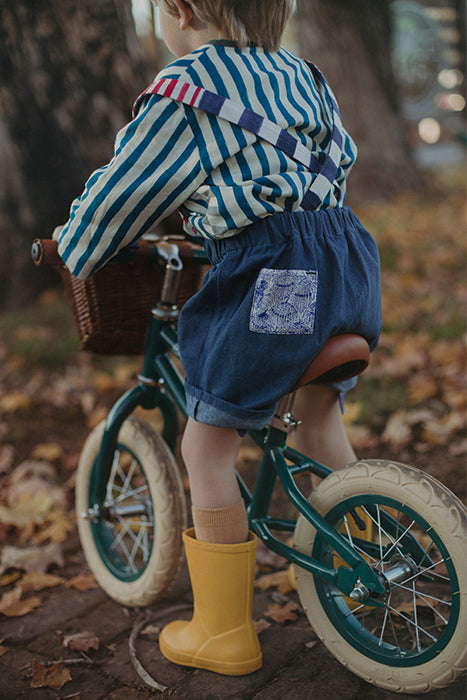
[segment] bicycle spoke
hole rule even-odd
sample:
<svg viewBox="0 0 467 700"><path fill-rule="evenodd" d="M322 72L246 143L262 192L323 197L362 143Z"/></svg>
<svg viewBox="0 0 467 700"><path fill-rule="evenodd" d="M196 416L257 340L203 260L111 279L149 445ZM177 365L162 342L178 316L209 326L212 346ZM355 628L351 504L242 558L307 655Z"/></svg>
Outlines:
<svg viewBox="0 0 467 700"><path fill-rule="evenodd" d="M408 583L409 582L413 579L420 576L425 573L432 570L435 567L442 563L444 563L444 559L442 559L437 562L434 562L431 566L427 567L426 568L419 571L408 579L405 579L404 583ZM432 575L438 575L438 577L442 578L448 581L450 581L450 579L443 576L435 573L436 572L432 572Z"/></svg>
<svg viewBox="0 0 467 700"><path fill-rule="evenodd" d="M142 486L138 487L125 492L122 491L121 495L116 499L115 498L115 503L119 503L123 500L133 498L144 492L147 493L147 485Z"/></svg>
<svg viewBox="0 0 467 700"><path fill-rule="evenodd" d="M451 607L452 603L428 594L420 591L416 591L418 596L424 599L429 605L429 600L432 600L441 604ZM410 591L413 589L407 587L400 583L396 583L395 586L400 589Z"/></svg>
<svg viewBox="0 0 467 700"><path fill-rule="evenodd" d="M418 620L418 613L416 600L415 581L414 579L412 582L412 592L413 610L415 629L416 639L417 651L420 652L421 650L419 633Z"/></svg>
<svg viewBox="0 0 467 700"><path fill-rule="evenodd" d="M397 634L392 618L390 614L389 619L389 620L392 632L395 642L396 647L399 649L399 652L403 651L402 650Z"/></svg>
<svg viewBox="0 0 467 700"><path fill-rule="evenodd" d="M389 606L390 598L392 596L389 595L386 608L385 610L384 619L382 624L380 637L379 640L379 646L382 646L384 634L389 613L390 605Z"/></svg>
<svg viewBox="0 0 467 700"><path fill-rule="evenodd" d="M151 523L147 521L132 521L126 520L126 522L129 527L133 527L133 526L141 528L147 528L152 527L152 523Z"/></svg>
<svg viewBox="0 0 467 700"><path fill-rule="evenodd" d="M430 550L434 545L434 543L432 539L431 541L427 548L425 549L424 554L419 563L420 567L422 564L422 563L424 560L428 555Z"/></svg>
<svg viewBox="0 0 467 700"><path fill-rule="evenodd" d="M348 522L347 514L345 514L344 517L344 525L346 532L347 535L349 539L350 544L353 546L353 540L350 530Z"/></svg>
<svg viewBox="0 0 467 700"><path fill-rule="evenodd" d="M114 547L119 546L123 549L128 563L135 573L137 569L135 562L135 556L139 549L142 551L144 561L147 561L149 553L147 549L141 544L141 531L136 537L134 534L128 527L126 522L121 518L119 518L119 522L122 528L122 530L116 538L113 544ZM133 546L130 553L124 539L123 539L127 534L132 541L133 539Z"/></svg>
<svg viewBox="0 0 467 700"><path fill-rule="evenodd" d="M409 531L415 523L415 522L416 521L412 520L411 524L407 527L397 540L392 544L390 548L386 551L385 556L387 557L388 555L394 548L403 538ZM398 531L399 525L400 523L398 522L397 529Z"/></svg>
<svg viewBox="0 0 467 700"><path fill-rule="evenodd" d="M137 570L133 563L130 560L130 554L126 545L124 541L125 530L123 525L122 532L116 537L113 543L111 548L115 549L118 545L121 548L125 555L127 563L129 564L135 574Z"/></svg>
<svg viewBox="0 0 467 700"><path fill-rule="evenodd" d="M117 449L114 454L106 490L106 505L111 508L115 505L123 505L142 504L146 506L146 514L140 518L119 516L112 526L113 540L108 549L120 553L126 566L130 568L132 574L137 574L142 564L147 562L149 558L153 532L153 523L149 497L148 485L137 460L129 453Z"/></svg>
<svg viewBox="0 0 467 700"><path fill-rule="evenodd" d="M382 534L387 537L392 546L395 543L392 537L381 525L381 523L374 519L374 518L364 507L362 509L370 519L373 524L378 528L378 534L380 539ZM397 548L398 554L403 555L403 551L398 547ZM379 514L379 504L378 507L378 516Z"/></svg>
<svg viewBox="0 0 467 700"><path fill-rule="evenodd" d="M111 470L107 484L106 491L106 500L112 500L112 491L114 487L115 479L116 474L118 470L120 461L120 452L117 448L114 453L113 459L112 461Z"/></svg>
<svg viewBox="0 0 467 700"><path fill-rule="evenodd" d="M142 544L142 531L141 529L136 538L135 538L133 547L131 551L131 560L133 564L135 561L135 557L139 550L141 551L143 557L143 561L147 561L148 556L148 552Z"/></svg>
<svg viewBox="0 0 467 700"><path fill-rule="evenodd" d="M127 474L125 476L123 485L123 489L128 490L128 488L130 484L137 464L135 460L132 460L132 462L129 469Z"/></svg>
<svg viewBox="0 0 467 700"><path fill-rule="evenodd" d="M430 576L435 577L442 580L443 581L450 583L450 578L448 577L433 571L431 571L430 574ZM439 563L441 562L436 562L436 566Z"/></svg>
<svg viewBox="0 0 467 700"><path fill-rule="evenodd" d="M354 543L353 547L358 553L367 558L377 565L380 561L367 552L366 552L364 548Z"/></svg>
<svg viewBox="0 0 467 700"><path fill-rule="evenodd" d="M438 639L432 635L423 628L418 625L412 620L401 612L395 608L394 608L388 604L387 608L396 615L412 626L416 628L428 637L434 642L438 642Z"/></svg>
<svg viewBox="0 0 467 700"><path fill-rule="evenodd" d="M380 553L380 561L379 563L381 567L381 571L385 572L384 571L383 552L382 546L381 527L381 516L379 503L376 507L377 509L377 513L378 537L378 541Z"/></svg>

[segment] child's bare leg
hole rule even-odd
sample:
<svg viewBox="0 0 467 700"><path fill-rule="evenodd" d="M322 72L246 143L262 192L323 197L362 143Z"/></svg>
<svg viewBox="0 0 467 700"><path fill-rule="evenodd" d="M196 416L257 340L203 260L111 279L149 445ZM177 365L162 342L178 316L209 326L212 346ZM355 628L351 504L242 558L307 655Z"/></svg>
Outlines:
<svg viewBox="0 0 467 700"><path fill-rule="evenodd" d="M248 522L245 508L235 474L235 466L241 439L235 429L214 427L195 421L189 418L182 441L182 453L189 476L195 532L197 539L206 542L232 544L246 541L248 537Z"/></svg>
<svg viewBox="0 0 467 700"><path fill-rule="evenodd" d="M321 385L308 385L297 392L294 405L294 415L302 422L292 436L293 443L299 451L332 469L338 469L356 460L356 456L347 436L344 426L337 393L332 387Z"/></svg>

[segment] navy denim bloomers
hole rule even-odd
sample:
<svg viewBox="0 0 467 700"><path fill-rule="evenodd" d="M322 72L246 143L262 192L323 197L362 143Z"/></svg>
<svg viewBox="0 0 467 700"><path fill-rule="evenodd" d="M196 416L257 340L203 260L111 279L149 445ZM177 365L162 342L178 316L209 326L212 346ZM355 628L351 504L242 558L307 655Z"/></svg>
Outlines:
<svg viewBox="0 0 467 700"><path fill-rule="evenodd" d="M242 429L262 428L271 419L278 401L291 390L313 358L330 336L342 333L357 333L366 338L372 351L376 347L382 324L380 270L376 244L349 207L276 214L253 224L234 237L205 241L205 247L212 265L201 289L182 308L179 323L179 341L182 360L186 375L185 386L189 413L195 420L212 425Z"/></svg>

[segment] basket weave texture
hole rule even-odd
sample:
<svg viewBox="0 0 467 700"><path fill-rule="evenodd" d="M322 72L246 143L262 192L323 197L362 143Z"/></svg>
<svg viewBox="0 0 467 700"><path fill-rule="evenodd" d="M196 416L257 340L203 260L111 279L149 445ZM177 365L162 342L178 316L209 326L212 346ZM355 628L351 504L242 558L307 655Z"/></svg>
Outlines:
<svg viewBox="0 0 467 700"><path fill-rule="evenodd" d="M137 355L143 353L146 333L151 317L151 310L159 299L164 275L164 267L155 260L148 246L138 251L133 261L112 260L86 280L80 280L70 274L66 267L62 266L60 272L65 291L71 305L80 340L81 349L104 355ZM209 266L189 259L184 261L177 301L180 308L201 287L204 276Z"/></svg>

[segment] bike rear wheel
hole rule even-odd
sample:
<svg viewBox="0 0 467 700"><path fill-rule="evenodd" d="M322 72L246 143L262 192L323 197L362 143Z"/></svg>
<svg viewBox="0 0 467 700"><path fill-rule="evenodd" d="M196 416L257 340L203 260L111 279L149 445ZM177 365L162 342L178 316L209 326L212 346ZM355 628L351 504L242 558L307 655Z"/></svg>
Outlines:
<svg viewBox="0 0 467 700"><path fill-rule="evenodd" d="M467 513L462 503L438 481L414 468L391 462L370 460L355 463L327 477L311 495L310 502L364 557L379 574L386 588L383 608L366 605L363 599L357 606L331 584L295 566L298 593L312 627L329 650L344 666L374 685L396 692L421 693L448 685L465 670L467 663L467 571L466 563ZM295 530L294 543L296 548L327 564L346 565L332 548L304 517L300 516ZM353 515L355 511L365 521L371 520L370 538L354 537Z"/></svg>
<svg viewBox="0 0 467 700"><path fill-rule="evenodd" d="M176 577L182 558L182 532L186 527L186 503L178 465L163 439L146 423L132 416L123 423L118 436L118 442L105 492L105 501L99 513L93 510L97 500L96 461L99 454L104 428L104 422L97 426L87 439L80 458L76 482L76 503L79 536L87 562L97 581L110 597L122 604L132 606L146 606L166 592Z"/></svg>

